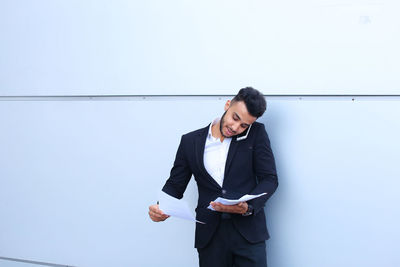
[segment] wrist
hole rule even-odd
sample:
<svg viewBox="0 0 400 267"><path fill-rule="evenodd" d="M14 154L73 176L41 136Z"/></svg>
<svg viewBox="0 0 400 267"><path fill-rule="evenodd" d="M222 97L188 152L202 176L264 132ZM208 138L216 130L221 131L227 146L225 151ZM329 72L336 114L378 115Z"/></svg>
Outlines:
<svg viewBox="0 0 400 267"><path fill-rule="evenodd" d="M249 204L248 203L247 211L242 214L242 216L249 216L253 214L254 210L253 206Z"/></svg>

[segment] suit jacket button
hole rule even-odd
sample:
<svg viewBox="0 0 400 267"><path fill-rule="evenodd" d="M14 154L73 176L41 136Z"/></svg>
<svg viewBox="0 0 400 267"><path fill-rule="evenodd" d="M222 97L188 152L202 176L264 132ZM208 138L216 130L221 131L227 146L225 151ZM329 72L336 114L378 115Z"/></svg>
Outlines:
<svg viewBox="0 0 400 267"><path fill-rule="evenodd" d="M226 194L226 190L224 188L222 191L222 194Z"/></svg>

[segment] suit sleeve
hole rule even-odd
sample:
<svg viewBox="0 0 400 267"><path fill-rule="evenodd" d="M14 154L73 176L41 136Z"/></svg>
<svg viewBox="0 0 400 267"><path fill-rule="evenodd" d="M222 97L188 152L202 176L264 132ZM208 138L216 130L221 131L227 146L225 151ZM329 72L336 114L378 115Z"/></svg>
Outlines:
<svg viewBox="0 0 400 267"><path fill-rule="evenodd" d="M185 136L182 136L176 155L174 163L170 173L170 176L162 189L164 192L176 198L181 199L186 188L189 182L192 175L192 172L186 158L184 144L185 144L184 139Z"/></svg>
<svg viewBox="0 0 400 267"><path fill-rule="evenodd" d="M254 214L257 214L260 210L264 208L265 203L268 199L275 191L278 185L278 181L273 153L271 149L270 142L266 131L264 125L261 126L257 134L256 142L254 146L253 167L255 171L256 176L258 183L251 193L255 195L260 194L265 192L268 194L261 197L248 202L254 207Z"/></svg>

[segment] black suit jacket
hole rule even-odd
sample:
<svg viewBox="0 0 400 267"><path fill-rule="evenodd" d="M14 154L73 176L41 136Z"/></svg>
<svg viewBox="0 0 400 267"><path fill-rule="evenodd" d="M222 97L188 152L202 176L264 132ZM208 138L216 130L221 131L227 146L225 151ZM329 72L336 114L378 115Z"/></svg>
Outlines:
<svg viewBox="0 0 400 267"><path fill-rule="evenodd" d="M244 216L237 214L232 215L234 224L238 230L248 241L254 243L269 239L264 211L265 202L274 192L278 185L274 158L267 133L262 123L254 122L246 139L238 141L237 137L233 137L229 149L226 163L224 179L222 188L206 171L203 160L205 146L209 125L201 129L189 133L182 136L170 176L162 190L166 193L178 199L182 198L183 194L192 175L193 175L197 183L199 195L198 204L196 210L196 219L207 224L196 223L195 248L205 247L210 240L220 221L221 213L207 209L209 203L219 197L235 199L247 194L258 194L266 192L268 194L248 202L255 208L252 216Z"/></svg>

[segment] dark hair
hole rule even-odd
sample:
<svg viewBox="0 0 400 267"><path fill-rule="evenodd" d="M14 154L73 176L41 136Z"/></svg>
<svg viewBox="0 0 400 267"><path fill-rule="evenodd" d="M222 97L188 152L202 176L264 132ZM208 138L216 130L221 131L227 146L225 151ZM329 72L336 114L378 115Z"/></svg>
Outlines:
<svg viewBox="0 0 400 267"><path fill-rule="evenodd" d="M247 87L240 89L237 95L232 99L232 103L240 101L244 101L245 104L248 111L253 117L257 117L257 118L262 116L266 109L266 101L263 95L257 90L251 87Z"/></svg>

